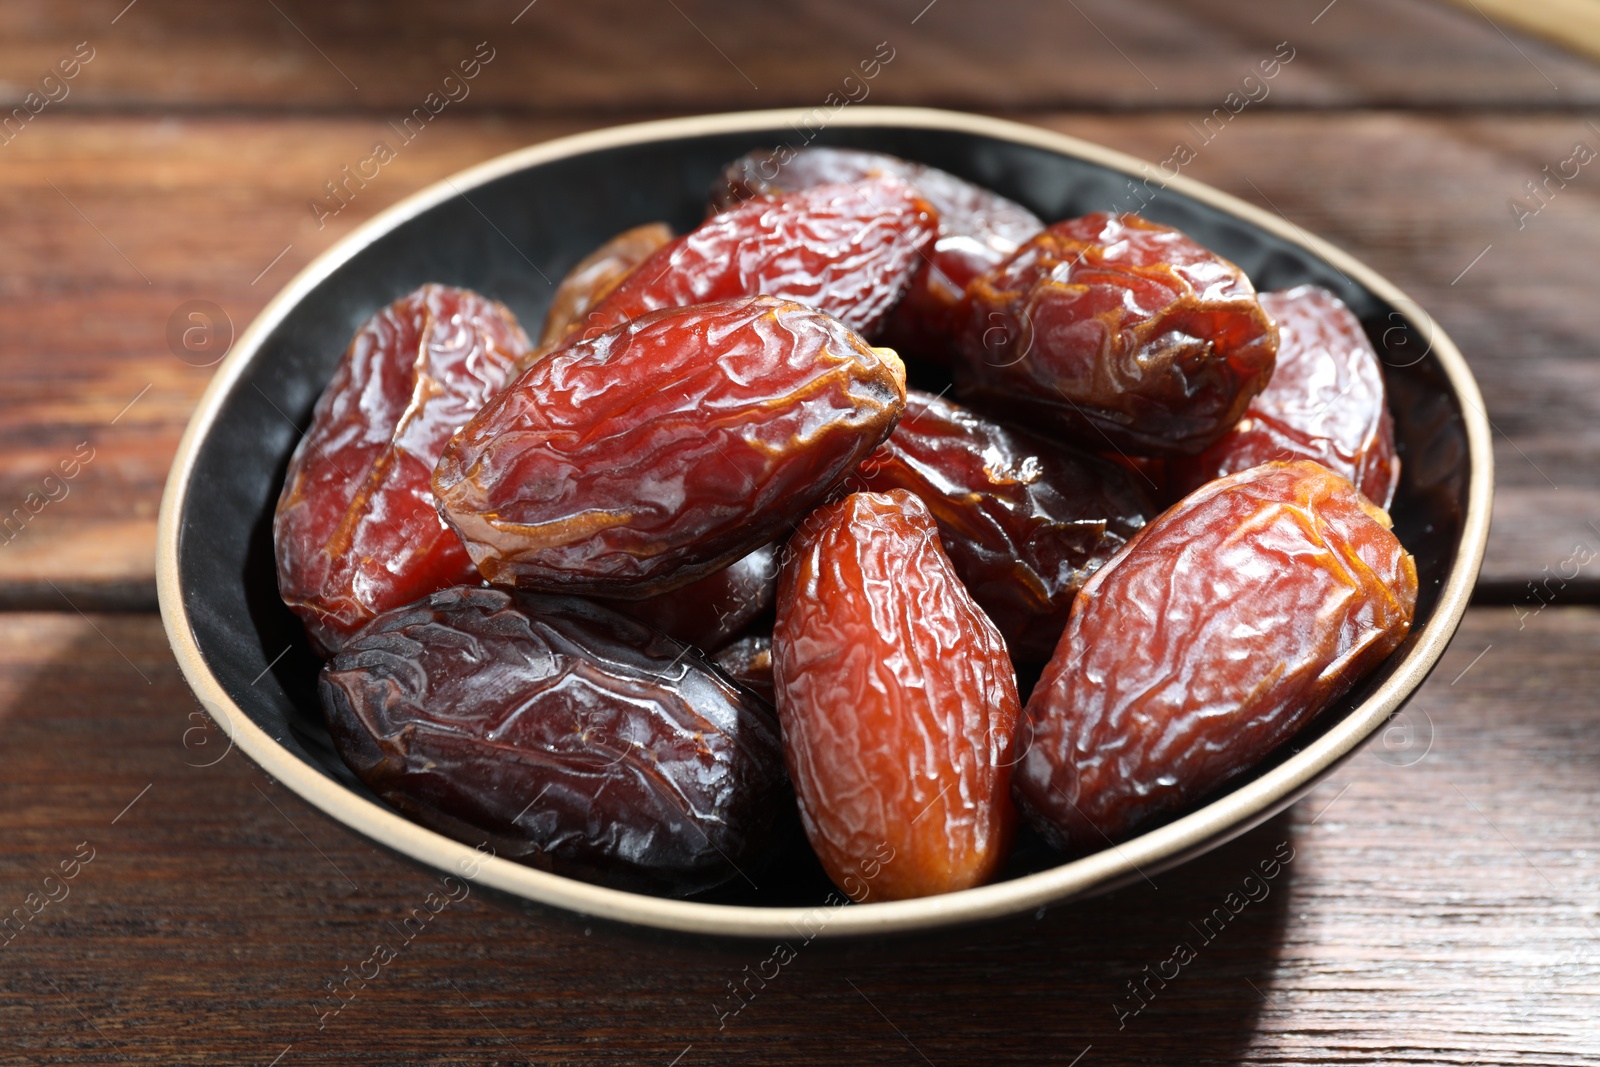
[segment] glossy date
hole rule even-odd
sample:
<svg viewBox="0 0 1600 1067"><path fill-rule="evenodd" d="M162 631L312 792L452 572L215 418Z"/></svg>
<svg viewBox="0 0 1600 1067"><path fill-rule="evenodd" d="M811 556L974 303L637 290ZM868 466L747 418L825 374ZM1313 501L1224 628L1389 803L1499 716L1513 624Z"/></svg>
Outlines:
<svg viewBox="0 0 1600 1067"><path fill-rule="evenodd" d="M775 599L778 571L777 548L766 544L726 567L681 588L639 601L615 600L609 605L676 639L707 652L718 652L771 607Z"/></svg>
<svg viewBox="0 0 1600 1067"><path fill-rule="evenodd" d="M720 210L756 196L796 191L827 183L861 181L874 174L893 174L912 184L938 214L938 234L885 327L883 341L900 350L947 359L957 323L955 317L965 286L979 274L998 265L1043 228L1042 221L1022 205L940 169L882 153L831 147L755 151L731 163L712 187L712 203Z"/></svg>
<svg viewBox="0 0 1600 1067"><path fill-rule="evenodd" d="M564 875L622 888L689 894L727 881L757 858L786 793L777 731L770 709L714 670L695 651L587 600L457 587L379 617L324 667L319 688L329 730L344 761L373 792L424 824L473 845L487 839L500 854Z"/></svg>
<svg viewBox="0 0 1600 1067"><path fill-rule="evenodd" d="M466 290L428 284L373 315L357 332L315 408L312 423L292 458L274 518L274 539L279 590L285 602L301 617L316 651L327 656L376 614L444 587L480 581L476 569L456 534L442 523L435 509L430 485L433 469L449 437L515 376L516 365L529 351L529 342L506 307Z"/></svg>
<svg viewBox="0 0 1600 1067"><path fill-rule="evenodd" d="M606 296L643 261L672 239L672 229L664 223L656 222L635 227L613 237L587 256L571 269L558 286L547 314L540 340L541 347L552 346L561 340L572 326L582 320L590 308Z"/></svg>
<svg viewBox="0 0 1600 1067"><path fill-rule="evenodd" d="M741 638L714 655L712 661L736 681L760 695L770 703L775 701L772 668L772 643L770 635Z"/></svg>
<svg viewBox="0 0 1600 1067"><path fill-rule="evenodd" d="M869 885L873 899L902 899L969 888L987 882L1007 856L1015 817L1009 793L1009 754L1018 712L1016 680L1003 640L962 584L940 546L938 530L926 506L908 491L857 493L815 511L796 534L780 582L776 627L772 637L774 682L786 760L808 838L830 877L844 889L863 863L887 848L892 856Z"/></svg>
<svg viewBox="0 0 1600 1067"><path fill-rule="evenodd" d="M1157 518L1083 587L1060 645L1025 708L1014 785L1017 801L1033 826L1060 849L1079 852L1125 837L1201 799L1262 760L1389 655L1409 632L1417 593L1416 564L1390 530L1387 517L1341 477L1310 461L1265 464L1209 483Z"/></svg>
<svg viewBox="0 0 1600 1067"><path fill-rule="evenodd" d="M904 408L904 368L891 350L872 348L833 318L790 301L765 296L649 313L605 334L544 357L486 407L446 446L433 480L441 511L460 534L483 576L493 582L549 592L572 592L637 600L690 584L770 541L835 487L890 432Z"/></svg>
<svg viewBox="0 0 1600 1067"><path fill-rule="evenodd" d="M1170 465L1175 490L1188 493L1209 480L1272 460L1312 459L1348 479L1381 508L1390 504L1398 484L1400 467L1379 359L1359 320L1331 291L1308 284L1288 291L1261 294L1261 306L1277 323L1280 340L1275 370L1265 389L1252 400L1243 418L1220 440L1198 456L1177 459Z"/></svg>
<svg viewBox="0 0 1600 1067"><path fill-rule="evenodd" d="M1131 214L1098 214L1056 223L1031 240L1001 266L973 280L965 293L957 379L959 393L982 408L1008 412L1046 429L1071 436L1082 447L1097 451L1113 449L1140 455L1192 454L1207 448L1234 426L1273 372L1277 334L1243 271L1177 231Z"/></svg>
<svg viewBox="0 0 1600 1067"><path fill-rule="evenodd" d="M913 390L908 392L907 414L887 440L858 469L854 483L869 491L909 490L925 503L938 524L941 544L968 590L1000 630L1015 660L1042 662L1050 657L1062 632L1078 588L1156 513L1132 472L1097 457L1002 426L943 399Z"/></svg>
<svg viewBox="0 0 1600 1067"><path fill-rule="evenodd" d="M806 304L833 316L857 332L870 337L899 298L935 235L937 223L933 209L902 180L884 174L856 183L827 184L784 195L755 199L709 218L695 230L660 248L601 300L566 337L566 343L595 336L650 311L763 294Z"/></svg>

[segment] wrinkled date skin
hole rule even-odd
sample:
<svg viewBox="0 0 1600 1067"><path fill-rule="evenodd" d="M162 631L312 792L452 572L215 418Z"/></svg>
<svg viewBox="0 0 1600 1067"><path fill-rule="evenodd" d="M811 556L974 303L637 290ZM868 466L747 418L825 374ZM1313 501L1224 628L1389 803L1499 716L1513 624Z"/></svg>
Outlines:
<svg viewBox="0 0 1600 1067"><path fill-rule="evenodd" d="M758 198L707 219L694 231L667 244L640 265L586 315L581 325L568 334L567 342L591 338L649 311L763 294L803 303L834 316L857 332L870 337L899 298L935 236L937 221L933 210L907 183L891 176L879 176L853 184L828 184L781 196Z"/></svg>
<svg viewBox="0 0 1600 1067"><path fill-rule="evenodd" d="M433 469L449 437L515 376L517 363L530 349L528 340L506 307L466 290L426 285L374 315L359 329L315 408L312 424L293 456L275 514L274 535L278 583L283 600L299 615L318 654L329 655L373 616L441 588L480 581L460 538L438 518L430 485Z"/></svg>
<svg viewBox="0 0 1600 1067"><path fill-rule="evenodd" d="M772 669L772 641L769 634L746 637L734 642L712 657L712 662L736 681L760 695L770 703L776 703Z"/></svg>
<svg viewBox="0 0 1600 1067"><path fill-rule="evenodd" d="M884 342L901 350L942 359L949 358L961 298L966 285L979 274L996 267L1043 228L1043 222L1022 205L937 168L880 153L841 148L809 147L752 152L729 165L712 188L712 205L720 210L756 196L791 192L827 183L858 182L874 174L893 174L912 184L938 213L938 235L884 329Z"/></svg>
<svg viewBox="0 0 1600 1067"><path fill-rule="evenodd" d="M771 607L775 599L778 571L777 548L767 544L734 563L680 589L638 601L615 600L611 606L680 641L711 653L721 650Z"/></svg>
<svg viewBox="0 0 1600 1067"><path fill-rule="evenodd" d="M1400 469L1380 361L1359 320L1331 291L1308 284L1285 292L1261 294L1261 306L1277 323L1280 339L1276 367L1266 388L1250 404L1243 419L1217 443L1198 456L1173 463L1174 489L1186 493L1210 480L1269 461L1314 460L1347 478L1380 507L1388 508L1398 484Z"/></svg>
<svg viewBox="0 0 1600 1067"><path fill-rule="evenodd" d="M563 338L570 328L584 317L588 310L608 294L641 263L673 238L672 229L664 223L656 222L635 227L610 239L572 268L558 286L546 318L540 340L540 347L553 346Z"/></svg>
<svg viewBox="0 0 1600 1067"><path fill-rule="evenodd" d="M861 465L853 482L870 491L909 490L926 504L938 524L941 544L971 595L1000 630L1014 659L1041 663L1050 657L1065 626L1078 588L1155 514L1154 506L1128 470L1095 457L1002 426L930 394L909 391L905 417L888 439Z"/></svg>
<svg viewBox="0 0 1600 1067"><path fill-rule="evenodd" d="M1195 454L1214 443L1235 424L1272 374L1278 335L1243 271L1178 232L1135 215L1098 213L1054 224L1025 244L1008 262L974 280L966 291L957 378L960 393L981 408L1011 412L1041 427L1067 434L1087 450L1122 450L1138 455Z"/></svg>
<svg viewBox="0 0 1600 1067"><path fill-rule="evenodd" d="M1314 462L1269 463L1210 483L1157 518L1084 586L1057 651L1029 700L1020 733L1014 793L1027 819L1056 847L1075 853L1103 847L1193 803L1258 763L1389 655L1409 631L1418 588L1414 561L1388 528L1388 518L1346 480Z"/></svg>
<svg viewBox="0 0 1600 1067"><path fill-rule="evenodd" d="M550 871L616 887L686 894L721 884L757 857L776 814L787 799L777 730L769 707L731 683L692 650L589 601L480 588L455 588L379 617L324 667L319 688L330 732L344 761L374 792L421 822L470 844L488 840L498 853Z"/></svg>
<svg viewBox="0 0 1600 1067"><path fill-rule="evenodd" d="M904 409L904 368L891 350L873 348L833 318L788 300L756 297L647 314L610 332L545 357L483 409L445 448L433 481L441 511L463 538L482 575L492 582L547 592L571 592L638 600L687 585L771 541L833 489L888 435Z"/></svg>
<svg viewBox="0 0 1600 1067"><path fill-rule="evenodd" d="M854 900L910 898L964 889L987 882L1007 856L1016 818L1009 791L1011 743L1019 710L1015 676L1002 637L964 588L939 543L938 529L926 506L908 491L857 493L815 511L791 542L791 557L781 576L773 649L774 683L787 763L807 835L827 874Z"/></svg>

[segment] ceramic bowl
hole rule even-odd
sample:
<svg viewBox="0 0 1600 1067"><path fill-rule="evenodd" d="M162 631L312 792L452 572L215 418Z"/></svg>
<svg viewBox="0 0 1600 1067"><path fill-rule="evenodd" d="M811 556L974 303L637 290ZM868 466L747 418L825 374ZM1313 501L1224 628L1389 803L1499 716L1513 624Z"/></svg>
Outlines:
<svg viewBox="0 0 1600 1067"><path fill-rule="evenodd" d="M386 210L320 256L282 290L243 334L216 373L181 443L166 489L160 521L158 583L164 623L181 668L203 704L237 746L274 777L332 818L402 854L528 900L627 923L723 936L860 935L979 921L1093 894L1173 866L1258 824L1298 799L1392 716L1430 673L1462 618L1481 560L1490 516L1491 464L1488 427L1477 385L1455 346L1421 308L1373 270L1280 217L1115 151L1033 127L969 115L921 109L851 107L818 129L810 114L776 111L694 117L604 129L528 147L456 174ZM1004 880L981 888L918 900L834 906L813 860L762 876L769 890L681 901L607 889L490 857L408 821L355 780L330 745L315 693L317 663L276 591L270 521L288 460L350 336L368 315L426 281L469 287L506 303L535 335L555 286L566 270L606 238L633 225L664 219L682 232L704 217L708 186L724 164L751 149L809 143L870 148L925 162L997 190L1051 220L1102 210L1134 209L1183 231L1243 267L1260 291L1316 282L1338 293L1362 320L1384 361L1404 475L1392 511L1396 532L1416 557L1421 585L1414 628L1389 660L1264 764L1178 817L1105 851L1067 862L1036 850L1013 863Z"/></svg>

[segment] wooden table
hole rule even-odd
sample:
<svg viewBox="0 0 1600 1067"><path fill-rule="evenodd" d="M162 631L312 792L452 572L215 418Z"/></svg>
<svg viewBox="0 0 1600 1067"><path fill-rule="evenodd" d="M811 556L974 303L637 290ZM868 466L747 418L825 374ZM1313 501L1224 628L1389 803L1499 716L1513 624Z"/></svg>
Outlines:
<svg viewBox="0 0 1600 1067"><path fill-rule="evenodd" d="M1461 8L1417 0L1025 2L809 0L782 13L701 0L390 3L8 0L0 5L0 92L9 110L32 87L56 97L0 142L0 519L44 498L0 538L0 912L32 916L0 935L0 1060L6 1063L1080 1063L1600 1064L1600 656L1600 404L1599 165L1529 193L1583 144L1600 148L1600 68ZM433 875L332 824L222 745L178 676L154 610L153 525L168 460L211 369L168 339L186 301L214 302L240 330L291 274L376 210L458 168L528 143L633 117L819 103L885 41L894 58L870 85L870 102L932 104L1003 114L1158 160L1284 41L1295 57L1186 171L1338 242L1407 289L1456 338L1480 379L1494 425L1499 492L1484 580L1453 648L1403 716L1309 798L1254 832L1192 864L1106 897L1014 921L920 938L808 946L735 1015L729 991L773 946L657 936L516 907L479 890L441 913L335 1013L326 988L357 969L434 886ZM309 203L481 42L494 53L471 88L336 216L319 221ZM1135 1015L1130 992L1262 859L1293 850L1282 875ZM76 454L75 478L44 481ZM43 82L64 61L75 77Z"/></svg>

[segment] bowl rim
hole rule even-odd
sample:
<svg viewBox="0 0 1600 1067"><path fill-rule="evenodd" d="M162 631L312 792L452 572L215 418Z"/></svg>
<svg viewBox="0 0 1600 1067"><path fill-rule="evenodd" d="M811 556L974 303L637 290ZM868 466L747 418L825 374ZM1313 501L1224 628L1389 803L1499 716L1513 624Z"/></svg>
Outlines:
<svg viewBox="0 0 1600 1067"><path fill-rule="evenodd" d="M843 936L880 934L989 920L1107 890L1173 864L1246 830L1297 800L1392 715L1435 666L1459 625L1481 566L1491 514L1492 458L1489 424L1479 389L1463 356L1434 320L1398 287L1347 253L1289 221L1188 177L1160 175L1164 185L1310 252L1387 302L1425 337L1461 404L1469 460L1468 501L1457 552L1432 616L1391 675L1370 697L1300 751L1269 770L1188 814L1100 852L1011 880L954 893L903 901L782 907L712 904L649 896L585 883L476 851L360 796L282 746L237 706L201 656L182 595L178 571L181 521L198 451L263 341L312 290L362 249L424 211L522 169L597 150L692 136L772 129L803 121L815 109L789 108L652 120L584 132L516 149L441 179L385 209L321 253L278 292L242 334L214 374L181 439L163 493L158 525L157 586L163 625L182 674L206 710L234 743L272 777L345 826L421 862L521 898L599 918L670 930L740 937ZM990 117L932 108L855 106L831 116L829 125L849 127L891 126L965 132L1051 151L1141 178L1153 167L1137 157L1046 129Z"/></svg>

